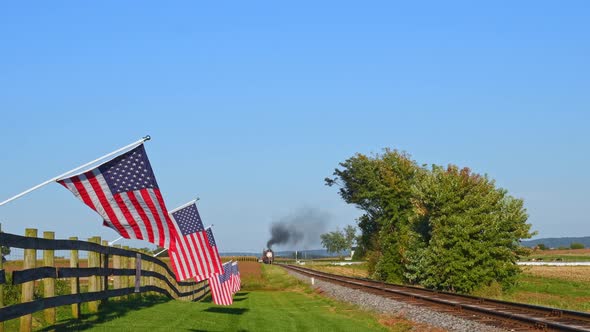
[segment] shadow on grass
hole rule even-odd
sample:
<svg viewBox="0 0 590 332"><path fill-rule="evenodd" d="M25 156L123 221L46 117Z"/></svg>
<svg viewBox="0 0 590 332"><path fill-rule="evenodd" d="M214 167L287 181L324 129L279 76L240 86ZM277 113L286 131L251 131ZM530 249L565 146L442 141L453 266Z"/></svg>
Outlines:
<svg viewBox="0 0 590 332"><path fill-rule="evenodd" d="M244 308L237 308L217 307L212 307L204 310L202 311L209 312L226 314L239 315L243 314L249 310L250 309Z"/></svg>
<svg viewBox="0 0 590 332"><path fill-rule="evenodd" d="M236 292L238 293L234 294L234 302L236 299L240 300L244 300L248 298L248 296L249 292Z"/></svg>
<svg viewBox="0 0 590 332"><path fill-rule="evenodd" d="M126 300L115 301L111 300L101 307L98 313L88 314L82 314L79 319L72 319L74 318L60 320L57 324L43 328L38 331L76 331L85 330L93 327L98 324L104 323L123 316L132 311L136 311L170 301L167 297L150 295L145 296L139 296Z"/></svg>

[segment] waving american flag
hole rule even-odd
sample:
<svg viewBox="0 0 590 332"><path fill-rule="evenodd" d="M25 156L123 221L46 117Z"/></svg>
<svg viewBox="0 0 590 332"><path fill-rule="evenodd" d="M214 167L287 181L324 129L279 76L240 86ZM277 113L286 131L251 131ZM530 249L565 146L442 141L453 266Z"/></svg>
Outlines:
<svg viewBox="0 0 590 332"><path fill-rule="evenodd" d="M223 274L215 274L209 277L209 283L211 291L212 297L214 303L220 305L231 305L233 302L233 293L231 287L231 262L223 263Z"/></svg>
<svg viewBox="0 0 590 332"><path fill-rule="evenodd" d="M162 247L169 248L175 236L174 229L146 153L143 144L89 171L70 177L56 180L62 185L68 189L85 204L98 213L104 219L104 225L115 230L124 238L145 240Z"/></svg>
<svg viewBox="0 0 590 332"><path fill-rule="evenodd" d="M232 281L232 292L234 293L238 292L241 288L241 279L239 270L238 266L238 262L233 262L231 266L232 270L232 277L231 275Z"/></svg>
<svg viewBox="0 0 590 332"><path fill-rule="evenodd" d="M172 266L178 281L182 281L191 278L202 280L215 273L222 273L222 268L219 262L219 256L216 250L214 251L209 242L211 241L208 237L203 225L202 221L195 203L191 202L170 212L175 228L177 236L169 252L171 259Z"/></svg>
<svg viewBox="0 0 590 332"><path fill-rule="evenodd" d="M215 273L222 273L223 270L221 260L213 233L211 227L206 228L206 233L208 241L209 248L211 252L211 258ZM202 277L197 277L195 278L197 282L198 282L207 278L207 276L200 276Z"/></svg>

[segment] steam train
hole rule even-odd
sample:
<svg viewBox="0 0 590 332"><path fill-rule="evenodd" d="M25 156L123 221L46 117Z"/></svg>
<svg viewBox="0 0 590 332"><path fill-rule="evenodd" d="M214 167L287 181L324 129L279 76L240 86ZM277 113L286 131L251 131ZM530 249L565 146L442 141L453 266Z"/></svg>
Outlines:
<svg viewBox="0 0 590 332"><path fill-rule="evenodd" d="M263 250L261 259L263 263L268 264L273 264L274 260L274 252L269 248L270 249Z"/></svg>

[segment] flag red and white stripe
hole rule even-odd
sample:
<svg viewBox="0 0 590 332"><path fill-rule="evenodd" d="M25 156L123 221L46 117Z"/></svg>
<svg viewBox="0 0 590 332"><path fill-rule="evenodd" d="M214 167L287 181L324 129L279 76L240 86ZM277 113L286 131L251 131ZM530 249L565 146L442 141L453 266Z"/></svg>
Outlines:
<svg viewBox="0 0 590 332"><path fill-rule="evenodd" d="M238 267L238 262L233 262L232 265L232 287L233 285L232 292L234 293L238 292L241 288L241 280L240 273Z"/></svg>
<svg viewBox="0 0 590 332"><path fill-rule="evenodd" d="M221 260L213 233L211 227L206 228L206 233L208 241L209 248L211 251L211 255L212 263L216 272L214 273L222 273L223 270ZM198 282L209 277L207 276L198 276L194 278Z"/></svg>
<svg viewBox="0 0 590 332"><path fill-rule="evenodd" d="M231 289L231 262L226 262L228 263L223 264L223 274L215 274L209 277L208 281L210 286L212 297L214 303L220 305L231 305L233 302L233 293Z"/></svg>
<svg viewBox="0 0 590 332"><path fill-rule="evenodd" d="M203 280L213 274L218 274L222 273L222 268L219 260L218 253L211 248L207 234L203 226L198 210L194 201L185 205L170 212L170 217L174 225L177 236L169 252L173 269L177 280L181 281L194 278L198 281Z"/></svg>
<svg viewBox="0 0 590 332"><path fill-rule="evenodd" d="M56 181L69 190L85 204L98 213L104 220L103 224L115 230L124 238L145 240L169 249L176 236L163 199L144 148L143 144L95 168L80 174L58 180Z"/></svg>

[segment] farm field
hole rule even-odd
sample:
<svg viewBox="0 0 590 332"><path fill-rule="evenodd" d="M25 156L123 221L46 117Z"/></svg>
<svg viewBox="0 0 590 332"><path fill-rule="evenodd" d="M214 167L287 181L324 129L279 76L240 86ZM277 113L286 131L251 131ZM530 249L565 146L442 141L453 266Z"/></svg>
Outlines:
<svg viewBox="0 0 590 332"><path fill-rule="evenodd" d="M411 322L399 318L375 314L357 309L351 305L335 301L318 294L305 284L290 276L281 267L263 265L252 262L240 262L243 289L235 295L234 304L228 307L214 305L210 299L194 303L169 300L159 296L136 297L126 301L109 301L98 314L85 315L82 320L75 320L68 316L69 307L58 308L58 323L53 326L42 326L41 312L34 315L34 327L36 331L69 331L74 330L97 331L280 331L408 331L413 326ZM7 322L6 331L18 330L18 319Z"/></svg>
<svg viewBox="0 0 590 332"><path fill-rule="evenodd" d="M357 277L365 278L369 277L366 263L361 264L338 266L340 265L332 265L328 263L322 262L307 262L303 267L314 269L322 272L331 273L350 276Z"/></svg>
<svg viewBox="0 0 590 332"><path fill-rule="evenodd" d="M590 266L523 266L523 273L516 287L509 292L503 293L499 290L489 291L476 295L510 301L526 303L572 310L590 312ZM369 277L365 265L338 266L322 264L306 264L305 267L312 268L324 272L357 277Z"/></svg>
<svg viewBox="0 0 590 332"><path fill-rule="evenodd" d="M523 269L524 271L516 288L508 294L503 294L496 297L506 300L560 308L572 310L590 312L590 266L531 266Z"/></svg>
<svg viewBox="0 0 590 332"><path fill-rule="evenodd" d="M590 261L590 249L566 249L564 250L554 249L552 250L536 250L531 253L531 255L526 258L525 261L552 261L575 262L586 262Z"/></svg>

